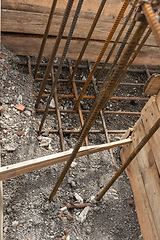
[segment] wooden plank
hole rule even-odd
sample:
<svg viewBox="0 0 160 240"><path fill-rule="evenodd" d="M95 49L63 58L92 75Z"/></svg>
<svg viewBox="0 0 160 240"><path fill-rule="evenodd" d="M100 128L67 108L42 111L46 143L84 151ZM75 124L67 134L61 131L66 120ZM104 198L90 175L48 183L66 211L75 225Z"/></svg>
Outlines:
<svg viewBox="0 0 160 240"><path fill-rule="evenodd" d="M16 177L22 174L32 171L37 170L41 168L49 166L63 162L68 160L73 150L74 149L69 149L71 150L67 151L51 155L35 159L19 163L3 167L0 168L0 181ZM105 144L93 146L89 146L81 147L76 157L78 157L92 154L98 152L113 148L114 147L120 146L128 143L131 142L131 139L124 139L126 140L122 140L115 142L113 142Z"/></svg>
<svg viewBox="0 0 160 240"><path fill-rule="evenodd" d="M141 117L144 128L145 133L148 133L149 130L160 117L160 112L157 107L155 97L152 101L152 102L148 108L146 109L145 114ZM149 141L149 145L152 150L152 151L155 161L157 167L160 174L160 153L159 149L160 143L160 129L158 129L151 139Z"/></svg>
<svg viewBox="0 0 160 240"><path fill-rule="evenodd" d="M48 18L48 14L28 12L24 11L18 11L14 10L2 9L2 15L1 20L2 24L1 29L2 32L16 33L35 34L43 35L45 30L46 25ZM104 19L104 20L100 18L92 35L91 38L93 40L105 41L112 27L115 20L113 19L111 20L109 15L108 19ZM93 18L88 18L82 14L80 14L73 35L74 38L86 38L89 30L93 21ZM58 15L54 15L53 18L52 23L49 34L51 36L57 36L59 29L63 16L63 11ZM67 37L69 32L70 27L74 16L70 16L67 23L63 36ZM146 42L145 45L157 46L156 40L152 34ZM117 29L112 39L114 42L122 26L122 23L120 23ZM119 41L121 42L125 35L127 30L125 30L121 37Z"/></svg>
<svg viewBox="0 0 160 240"><path fill-rule="evenodd" d="M160 238L160 213L159 209L160 207L160 181L159 176L154 160L153 153L150 147L149 143L147 143L139 153L138 152L137 158L139 169L142 176L143 181L146 191L149 201L153 216L153 217L158 234L159 238ZM138 145L141 140L145 135L145 133L143 125L141 121L139 121L139 123L134 130L132 136L133 144L134 148Z"/></svg>
<svg viewBox="0 0 160 240"><path fill-rule="evenodd" d="M156 95L158 92L160 88L160 74L153 74L147 81L144 87L145 91L144 92L145 95Z"/></svg>
<svg viewBox="0 0 160 240"><path fill-rule="evenodd" d="M134 196L135 207L136 209L137 215L141 230L142 235L145 240L158 240L159 238L156 227L154 221L153 216L146 191L144 185L141 174L140 173L136 157L130 164L127 169L126 172L129 178L133 192ZM132 143L130 143L122 147L120 154L122 162L123 164L127 158L133 150L134 149L132 145Z"/></svg>
<svg viewBox="0 0 160 240"><path fill-rule="evenodd" d="M160 91L159 91L156 97L156 103L159 111L160 113Z"/></svg>
<svg viewBox="0 0 160 240"><path fill-rule="evenodd" d="M141 115L144 115L146 111L150 106L152 103L152 101L155 101L155 96L151 96L151 97L145 105L141 112Z"/></svg>
<svg viewBox="0 0 160 240"><path fill-rule="evenodd" d="M3 240L3 185L1 180L0 183L0 239ZM0 168L1 166L1 141L0 143Z"/></svg>
<svg viewBox="0 0 160 240"><path fill-rule="evenodd" d="M4 46L16 54L21 55L25 55L36 56L38 55L42 39L41 37L18 35L2 34L1 39ZM155 47L145 46L144 46L141 51L138 55L134 62L135 65L143 65L145 64L149 66L159 66L159 59L160 49ZM90 61L95 61L97 58L102 48L104 43L95 41L90 41L83 57L83 61L84 60L90 59ZM77 59L82 48L84 41L78 40L72 40L70 44L69 49L67 54L67 58L74 59L72 60ZM49 57L54 44L55 40L54 38L49 38L47 41L46 46L44 52L44 56ZM62 52L64 48L64 45L66 41L65 39L62 39L59 48L57 55L57 57L61 57ZM111 49L113 43L110 43L102 59L103 62ZM112 62L115 56L115 53L114 53L111 58L110 62ZM118 44L115 52L116 52L120 45L121 44Z"/></svg>
<svg viewBox="0 0 160 240"><path fill-rule="evenodd" d="M29 0L2 0L2 9L8 9L19 10L23 11L34 12L49 13L53 0L33 0L35 1ZM102 12L102 16L105 17L110 14L110 19L113 20L117 15L117 14L120 10L123 4L123 2L118 0L107 0ZM94 17L97 12L101 2L100 0L84 0L82 7L81 12L86 13L86 17L88 14L88 17L92 16L93 19ZM55 13L56 14L64 10L67 4L68 0L58 0L57 3ZM75 10L78 2L78 0L75 0L73 4L73 5L72 9ZM128 9L125 13L123 17L124 18L126 17L131 6L131 4Z"/></svg>

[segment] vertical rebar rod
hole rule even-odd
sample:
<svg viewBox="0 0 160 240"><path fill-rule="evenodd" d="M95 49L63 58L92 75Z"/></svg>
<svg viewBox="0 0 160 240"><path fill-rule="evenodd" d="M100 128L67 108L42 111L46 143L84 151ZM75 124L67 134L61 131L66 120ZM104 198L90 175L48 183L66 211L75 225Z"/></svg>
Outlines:
<svg viewBox="0 0 160 240"><path fill-rule="evenodd" d="M73 4L74 0L68 0L68 2L65 11L60 28L54 45L52 51L49 61L47 65L47 66L43 80L41 84L41 86L39 91L38 96L36 100L35 107L37 108L39 104L40 100L44 90L48 77L51 72L51 67L52 69L54 59L56 55L60 42L65 28L69 15Z"/></svg>
<svg viewBox="0 0 160 240"><path fill-rule="evenodd" d="M144 65L147 76L149 79L151 76L151 75L147 66L148 65Z"/></svg>
<svg viewBox="0 0 160 240"><path fill-rule="evenodd" d="M78 58L76 62L75 66L73 70L73 72L68 82L67 87L69 87L72 81L75 74L76 73L81 60L86 49L92 34L95 28L100 16L105 4L107 0L102 0L102 1L97 12L93 22L90 29L86 39L83 46Z"/></svg>
<svg viewBox="0 0 160 240"><path fill-rule="evenodd" d="M79 0L74 17L72 22L68 36L66 42L62 55L62 56L60 60L59 66L57 71L56 74L53 86L52 87L50 95L48 99L44 114L43 115L41 123L39 128L39 132L40 132L43 126L43 124L45 120L49 107L50 102L54 94L55 90L55 89L57 85L58 80L61 73L62 68L65 57L67 53L70 42L76 25L76 23L78 19L79 14L83 3L83 0ZM70 9L71 11L71 8ZM47 82L47 79L46 80Z"/></svg>
<svg viewBox="0 0 160 240"><path fill-rule="evenodd" d="M82 127L83 127L84 123L84 121L82 111L80 106L78 106L78 111ZM78 98L78 93L77 89L76 84L74 81L74 77L72 83L75 97L76 101ZM70 59L67 59L69 67L70 75L72 74L73 70L72 65ZM88 136L87 138L86 136L85 141L86 146L89 146Z"/></svg>
<svg viewBox="0 0 160 240"><path fill-rule="evenodd" d="M136 5L138 1L139 0L135 0L135 1L131 9L130 10L130 11L121 29L112 47L102 67L102 68L99 73L96 79L96 82L98 82L104 71L108 62L109 62L110 58L112 55L115 49L122 34L124 30L127 25L128 22L131 17L133 12L135 9Z"/></svg>
<svg viewBox="0 0 160 240"><path fill-rule="evenodd" d="M106 124L105 119L103 112L103 110L100 110L100 114L102 122L102 123L104 130L106 141L107 143L111 143L110 142L109 136ZM97 88L96 83L93 75L92 77L92 82L94 89L96 97L97 97L98 93L98 92ZM108 151L110 154L112 158L114 164L115 170L117 170L116 163L113 153L112 149L109 149ZM91 72L91 68L92 69L90 61L89 60L87 61L88 63L89 72Z"/></svg>
<svg viewBox="0 0 160 240"><path fill-rule="evenodd" d="M43 53L46 42L50 28L53 17L54 11L56 7L57 1L58 0L54 0L52 4L51 10L49 16L45 31L41 45L38 57L36 67L35 65L34 79L36 79L37 75L38 69L40 65L41 60Z"/></svg>
<svg viewBox="0 0 160 240"><path fill-rule="evenodd" d="M136 156L139 152L149 140L158 129L159 129L160 125L160 118L159 118L143 139L141 141L129 156L122 166L119 169L114 176L109 182L99 195L97 196L96 201L99 201L109 189L118 178L123 172L126 168Z"/></svg>
<svg viewBox="0 0 160 240"><path fill-rule="evenodd" d="M132 20L130 25L125 36L121 45L115 57L110 69L107 74L107 79L108 81L111 76L114 70L114 68L118 62L119 59L124 49L131 34L134 27L135 27L136 21L136 15L139 10L140 12L140 7L135 14L133 20ZM101 77L99 75L96 80L98 83L98 79Z"/></svg>
<svg viewBox="0 0 160 240"><path fill-rule="evenodd" d="M141 6L144 14L152 30L154 36L156 40L159 47L160 47L160 24L158 18L158 14L156 17L156 14L155 14L153 9L151 5L151 2L147 1L142 1L142 5Z"/></svg>
<svg viewBox="0 0 160 240"><path fill-rule="evenodd" d="M103 46L95 63L86 81L80 94L78 99L75 104L75 108L77 108L79 103L83 96L92 78L92 77L96 70L109 44L119 24L128 5L130 1L131 0L125 0L125 1L119 13L117 19L116 17L116 21L115 21L111 30Z"/></svg>
<svg viewBox="0 0 160 240"><path fill-rule="evenodd" d="M60 138L60 142L62 151L65 151L65 147L63 134L62 125L60 113L59 107L57 94L57 90L55 89L54 97L56 110L57 117L58 123L59 132ZM52 86L54 83L54 71L52 66L51 72Z"/></svg>
<svg viewBox="0 0 160 240"><path fill-rule="evenodd" d="M109 100L118 86L120 82L119 77L123 71L128 61L128 60L134 51L145 30L147 26L147 23L140 23L137 28L131 40L123 54L112 76L110 80L105 82L104 86L103 86L99 95L95 101L88 116L82 129L78 140L69 159L65 165L53 189L50 195L49 199L51 202L65 176L70 167L71 164L76 156L78 151L82 144L84 140L94 123L101 109L103 109L106 104Z"/></svg>

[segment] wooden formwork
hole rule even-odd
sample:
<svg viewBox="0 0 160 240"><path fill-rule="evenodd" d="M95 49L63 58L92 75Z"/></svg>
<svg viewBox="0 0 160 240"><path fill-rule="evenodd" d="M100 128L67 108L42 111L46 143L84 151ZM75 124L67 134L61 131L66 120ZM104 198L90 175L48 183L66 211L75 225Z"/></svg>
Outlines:
<svg viewBox="0 0 160 240"><path fill-rule="evenodd" d="M160 189L160 150L159 152L160 128L152 137L149 141L130 164L127 169L126 172L129 177L131 185L133 190L135 202L136 209L143 237L146 240L156 239L160 239ZM128 144L122 148L120 153L122 162L124 162L128 156L139 143L160 116L160 91L156 96L152 96L141 112L141 116L134 126L132 134L131 133L132 142Z"/></svg>
<svg viewBox="0 0 160 240"><path fill-rule="evenodd" d="M35 1L27 0L2 0L2 44L14 53L21 55L37 56L39 51L46 25L52 2L52 0L33 0ZM123 4L123 1L117 0L107 0L99 20L92 35L88 46L83 57L83 60L89 59L94 62L97 58L121 8ZM101 1L97 0L92 1L90 0L85 0L81 10L67 55L67 58L73 59L77 59L88 33L100 4ZM140 52L134 62L134 64L138 65L159 66L159 57L160 51L153 35L151 34ZM61 23L64 11L67 4L67 0L59 0L57 4L53 18L49 35L44 52L44 56L50 56L51 51ZM76 0L73 5L57 54L60 58L68 35L69 30L75 11L78 0ZM112 46L132 5L132 0L124 15L102 59L104 61ZM118 49L122 41L127 30L126 28L120 39L116 49ZM117 51L114 52L110 60L112 62Z"/></svg>

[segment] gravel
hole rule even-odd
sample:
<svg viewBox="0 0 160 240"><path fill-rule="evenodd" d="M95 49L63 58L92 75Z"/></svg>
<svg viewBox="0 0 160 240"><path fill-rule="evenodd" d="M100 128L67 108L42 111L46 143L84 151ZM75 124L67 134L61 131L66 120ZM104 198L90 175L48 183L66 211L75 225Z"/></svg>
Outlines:
<svg viewBox="0 0 160 240"><path fill-rule="evenodd" d="M113 161L108 151L104 151L90 156L81 157L75 160L51 203L48 199L54 185L57 180L59 175L63 168L64 163L59 164L28 173L12 179L3 182L4 214L4 240L18 239L35 240L61 239L74 240L98 240L142 239L134 204L128 204L127 200L134 200L128 178L124 172L113 186L106 194L100 202L96 203L94 198L103 188L115 173ZM55 153L61 152L59 135L45 131L39 141L37 138L33 92L33 78L28 73L28 69L24 66L19 65L20 58L15 55L2 46L1 53L5 57L0 59L0 76L2 80L1 90L1 115L2 139L2 166L4 166ZM81 209L60 211L66 204L77 200L79 195L83 202L92 202L91 206ZM78 128L80 125L77 115L73 115L73 119L68 115L62 114L63 127ZM115 124L113 116L107 116L107 124L112 123L109 128L117 127L128 128L136 119L129 118L127 123L119 122ZM77 140L77 135L72 134L68 135L64 135L66 150L74 147ZM90 144L100 144L105 142L104 136L91 134L89 137ZM57 129L57 120L55 115L50 114L45 122L45 126L51 125L50 121L52 120L52 127ZM69 99L65 99L59 106L63 108L72 108L74 103ZM120 165L119 152L120 148L116 148L113 152L119 167ZM92 105L91 101L82 101L83 109L88 109ZM13 107L17 104L21 104L26 107L24 111L19 111ZM95 127L100 128L102 121L98 118ZM61 85L63 91L68 91L65 85ZM82 79L86 79L85 74L80 73ZM111 103L119 108L120 103ZM37 118L38 123L41 118L40 113ZM38 89L38 85L34 84L34 88ZM136 106L129 106L134 109ZM116 136L120 139L121 135ZM115 140L113 135L111 139Z"/></svg>

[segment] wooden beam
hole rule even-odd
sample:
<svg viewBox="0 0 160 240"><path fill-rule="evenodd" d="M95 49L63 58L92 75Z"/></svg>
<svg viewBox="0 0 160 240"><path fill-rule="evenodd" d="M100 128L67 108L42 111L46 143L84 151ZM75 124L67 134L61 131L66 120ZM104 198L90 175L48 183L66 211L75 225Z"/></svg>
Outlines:
<svg viewBox="0 0 160 240"><path fill-rule="evenodd" d="M3 185L1 180L0 183L0 239L3 240ZM1 166L1 141L0 143L0 168Z"/></svg>
<svg viewBox="0 0 160 240"><path fill-rule="evenodd" d="M25 173L32 171L37 170L41 168L46 167L63 162L68 160L72 152L72 148L68 151L62 152L55 154L27 161L11 165L3 167L0 168L0 181L16 177ZM130 137L129 139L122 140L105 144L93 146L89 146L81 147L77 155L77 157L88 155L98 152L113 148L119 146L130 143L131 141Z"/></svg>
<svg viewBox="0 0 160 240"><path fill-rule="evenodd" d="M42 39L42 37L32 36L33 35L28 36L24 35L12 34L7 33L1 36L2 44L7 48L16 54L21 55L25 55L36 56L38 55ZM159 60L160 50L158 47L144 46L138 55L134 62L135 65L143 65L145 64L149 66L159 66ZM94 62L97 58L101 49L103 46L104 42L90 41L86 50L84 54L83 60L91 59L89 60ZM84 41L85 40L75 39L71 41L67 54L67 58L69 58L75 60L77 59L82 48ZM48 38L45 49L44 50L44 56L49 57L55 41L55 38ZM64 47L66 40L62 39L57 53L57 57L61 57ZM113 44L114 43L110 43L102 59L102 61L104 61L110 50ZM113 61L118 48L120 47L120 44L117 44L117 47L111 58L110 62L112 62Z"/></svg>

